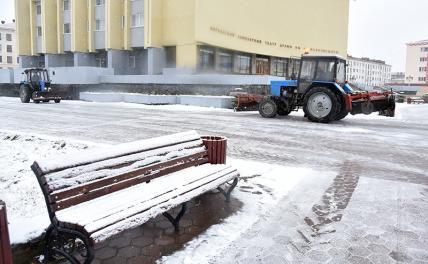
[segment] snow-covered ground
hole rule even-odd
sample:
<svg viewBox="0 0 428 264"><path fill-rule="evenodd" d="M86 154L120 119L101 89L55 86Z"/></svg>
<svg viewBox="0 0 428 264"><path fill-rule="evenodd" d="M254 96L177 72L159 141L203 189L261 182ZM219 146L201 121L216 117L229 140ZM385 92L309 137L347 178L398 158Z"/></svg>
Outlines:
<svg viewBox="0 0 428 264"><path fill-rule="evenodd" d="M13 242L24 241L33 230L33 236L40 232L47 221L43 200L36 181L29 168L34 159L66 152L79 151L85 147L94 148L195 129L201 134L227 136L229 140L229 162L237 167L246 180L240 182L241 187L232 195L244 203L240 211L193 240L182 250L159 260L166 263L282 263L287 262L382 263L428 261L428 253L425 246L428 242L428 229L425 222L428 217L428 140L428 105L398 105L397 116L393 118L360 115L348 117L342 121L326 125L307 122L301 111L277 119L263 119L255 112L236 113L226 110L179 106L150 106L121 103L104 103L66 102L59 104L20 104L17 98L0 98L0 166L5 169L0 177L0 198L8 203ZM30 218L40 224L29 229Z"/></svg>

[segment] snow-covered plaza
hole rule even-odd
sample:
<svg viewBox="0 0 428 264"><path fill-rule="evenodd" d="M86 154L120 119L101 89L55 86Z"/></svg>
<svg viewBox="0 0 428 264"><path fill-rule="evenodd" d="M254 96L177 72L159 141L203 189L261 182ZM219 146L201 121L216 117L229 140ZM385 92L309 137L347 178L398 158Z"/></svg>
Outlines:
<svg viewBox="0 0 428 264"><path fill-rule="evenodd" d="M230 208L224 208L215 194L208 194L193 203L189 218L183 218L186 229L183 234L175 234L156 220L136 230L131 230L97 247L95 263L139 263L143 261L167 263L424 263L428 262L428 105L398 105L396 118L388 118L375 115L350 116L341 121L330 124L317 124L306 121L301 111L277 119L262 119L257 112L234 112L230 110L180 106L151 106L123 103L91 103L76 101L65 101L60 104L21 104L19 99L0 97L0 199L7 203L11 239L14 244L21 244L40 237L49 224L45 203L39 186L30 166L35 159L53 159L60 154L80 153L85 149L92 149L195 129L200 135L219 135L228 137L228 162L239 170L241 178L237 188L232 194L233 199Z"/></svg>

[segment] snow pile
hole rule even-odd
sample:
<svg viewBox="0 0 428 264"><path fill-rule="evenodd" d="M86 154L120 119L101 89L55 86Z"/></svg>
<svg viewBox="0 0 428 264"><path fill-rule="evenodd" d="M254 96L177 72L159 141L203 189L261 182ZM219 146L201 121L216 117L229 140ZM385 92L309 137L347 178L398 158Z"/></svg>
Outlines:
<svg viewBox="0 0 428 264"><path fill-rule="evenodd" d="M13 131L0 130L0 166L2 170L0 177L0 199L6 202L11 240L12 243L22 243L40 235L49 223L44 199L36 178L30 168L31 164L37 159L42 160L49 156L60 154L71 153L89 148L87 142L79 141L70 142L55 138L13 132Z"/></svg>

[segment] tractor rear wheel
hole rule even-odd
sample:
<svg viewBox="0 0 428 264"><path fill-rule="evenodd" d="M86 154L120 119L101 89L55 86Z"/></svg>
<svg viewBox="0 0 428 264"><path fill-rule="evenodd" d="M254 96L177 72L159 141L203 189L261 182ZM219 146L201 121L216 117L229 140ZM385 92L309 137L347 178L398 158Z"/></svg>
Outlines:
<svg viewBox="0 0 428 264"><path fill-rule="evenodd" d="M25 85L20 85L20 92L19 90L20 98L22 103L29 103L31 98L31 92L29 87Z"/></svg>
<svg viewBox="0 0 428 264"><path fill-rule="evenodd" d="M267 99L262 100L259 105L259 112L262 117L267 118L275 118L278 112L278 108L275 102L275 101L270 98L265 98Z"/></svg>
<svg viewBox="0 0 428 264"><path fill-rule="evenodd" d="M339 113L341 108L341 104L337 97L335 93L329 89L325 87L315 87L310 90L306 95L304 101L304 109L305 115L310 121L320 123L328 123L335 120Z"/></svg>
<svg viewBox="0 0 428 264"><path fill-rule="evenodd" d="M54 102L58 104L59 103L62 101L59 99L55 99Z"/></svg>

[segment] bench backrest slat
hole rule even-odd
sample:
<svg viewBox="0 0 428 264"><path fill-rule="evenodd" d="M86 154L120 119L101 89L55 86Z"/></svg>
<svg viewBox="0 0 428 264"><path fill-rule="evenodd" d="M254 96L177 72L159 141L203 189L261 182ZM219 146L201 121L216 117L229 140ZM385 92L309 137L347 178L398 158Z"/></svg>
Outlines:
<svg viewBox="0 0 428 264"><path fill-rule="evenodd" d="M66 155L57 157L53 160L48 160L38 161L40 170L37 175L44 175L60 171L67 169L90 164L102 161L121 157L152 150L197 140L201 140L200 135L195 131L190 131L181 133L155 138L137 141L123 144L116 146L105 148L101 151L97 150L87 150L84 155L80 155L76 157L76 155ZM59 159L62 163L56 163Z"/></svg>
<svg viewBox="0 0 428 264"><path fill-rule="evenodd" d="M159 162L166 161L173 158L196 153L205 150L200 139L189 142L176 144L176 145L164 147L154 150L149 150L142 152L101 161L95 162L94 163L66 169L45 175L45 180L49 186L49 191L53 192L58 190L93 181L130 171Z"/></svg>
<svg viewBox="0 0 428 264"><path fill-rule="evenodd" d="M87 183L74 188L61 190L57 192L53 192L50 200L52 203L72 197L87 193L100 188L100 186L107 186L115 184L119 182L123 181L149 174L154 171L160 170L168 167L175 166L178 164L186 163L190 161L202 159L207 156L205 151L199 153L167 161L168 162L159 163L138 169L111 177L105 178L104 179Z"/></svg>
<svg viewBox="0 0 428 264"><path fill-rule="evenodd" d="M142 146L126 144L104 150L99 153L92 151L81 157L62 158L66 160L65 164L58 164L46 162L36 162L31 166L44 193L50 217L54 217L56 212L84 202L128 188L183 169L204 164L209 162L207 150L198 134L193 131L154 139L135 142L131 144L141 143Z"/></svg>

